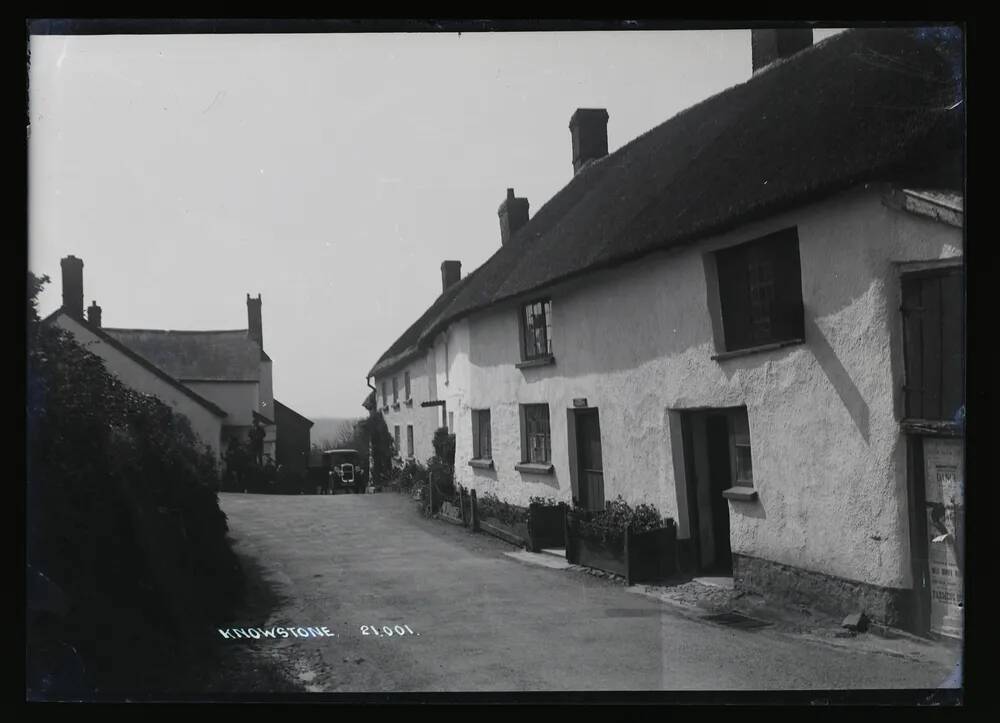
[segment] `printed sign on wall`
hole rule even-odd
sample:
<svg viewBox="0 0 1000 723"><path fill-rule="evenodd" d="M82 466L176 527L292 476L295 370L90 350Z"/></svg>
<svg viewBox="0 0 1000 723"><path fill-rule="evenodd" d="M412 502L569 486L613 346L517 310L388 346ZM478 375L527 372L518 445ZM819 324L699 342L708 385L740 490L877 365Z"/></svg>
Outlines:
<svg viewBox="0 0 1000 723"><path fill-rule="evenodd" d="M924 438L925 484L931 603L930 615L932 632L953 637L962 637L963 607L963 546L964 542L963 441L958 439Z"/></svg>

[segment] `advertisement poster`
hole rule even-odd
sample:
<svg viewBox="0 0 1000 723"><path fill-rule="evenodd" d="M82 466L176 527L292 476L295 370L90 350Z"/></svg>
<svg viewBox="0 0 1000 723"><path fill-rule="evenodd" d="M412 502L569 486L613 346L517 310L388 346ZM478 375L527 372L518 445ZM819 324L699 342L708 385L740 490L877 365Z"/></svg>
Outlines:
<svg viewBox="0 0 1000 723"><path fill-rule="evenodd" d="M958 638L962 637L963 611L963 564L964 522L963 465L963 441L959 439L926 438L924 442L925 484L931 603L931 632Z"/></svg>

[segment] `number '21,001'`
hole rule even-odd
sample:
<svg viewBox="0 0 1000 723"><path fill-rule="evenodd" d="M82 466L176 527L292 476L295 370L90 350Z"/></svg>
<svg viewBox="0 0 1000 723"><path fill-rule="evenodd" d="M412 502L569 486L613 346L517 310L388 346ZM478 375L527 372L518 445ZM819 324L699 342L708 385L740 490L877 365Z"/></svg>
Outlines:
<svg viewBox="0 0 1000 723"><path fill-rule="evenodd" d="M391 626L385 625L380 627L372 625L361 625L361 634L366 636L371 635L382 637L391 637L395 635L399 636L408 635L419 635L412 630L408 625L399 625Z"/></svg>

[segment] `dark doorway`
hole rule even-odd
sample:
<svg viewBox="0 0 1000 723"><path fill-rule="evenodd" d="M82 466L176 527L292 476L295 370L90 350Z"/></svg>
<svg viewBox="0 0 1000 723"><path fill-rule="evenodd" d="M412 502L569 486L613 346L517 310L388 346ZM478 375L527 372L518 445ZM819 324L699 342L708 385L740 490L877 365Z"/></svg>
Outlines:
<svg viewBox="0 0 1000 723"><path fill-rule="evenodd" d="M579 503L583 508L593 510L603 510L605 506L603 478L603 466L598 409L576 411L576 428L579 477L578 481Z"/></svg>
<svg viewBox="0 0 1000 723"><path fill-rule="evenodd" d="M683 450L684 498L683 509L678 512L686 518L688 531L686 538L678 541L689 571L705 574L727 576L732 574L733 556L730 537L730 489L741 486L752 488L752 456L750 452L749 428L746 407L687 410L680 416Z"/></svg>
<svg viewBox="0 0 1000 723"><path fill-rule="evenodd" d="M722 492L732 486L731 469L729 424L726 416L721 414L712 414L706 417L705 423L709 473L709 488L711 504L712 532L715 553L711 570L720 572L731 573L732 567L728 502Z"/></svg>

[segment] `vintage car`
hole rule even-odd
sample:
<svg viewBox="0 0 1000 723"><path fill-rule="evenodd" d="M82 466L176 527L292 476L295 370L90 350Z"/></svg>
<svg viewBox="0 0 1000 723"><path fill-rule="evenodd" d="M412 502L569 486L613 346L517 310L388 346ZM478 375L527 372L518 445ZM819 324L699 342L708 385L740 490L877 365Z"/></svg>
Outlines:
<svg viewBox="0 0 1000 723"><path fill-rule="evenodd" d="M324 467L328 470L329 478L329 491L335 494L339 492L364 492L365 484L363 478L364 474L361 465L361 460L359 452L353 449L333 449L322 452Z"/></svg>

